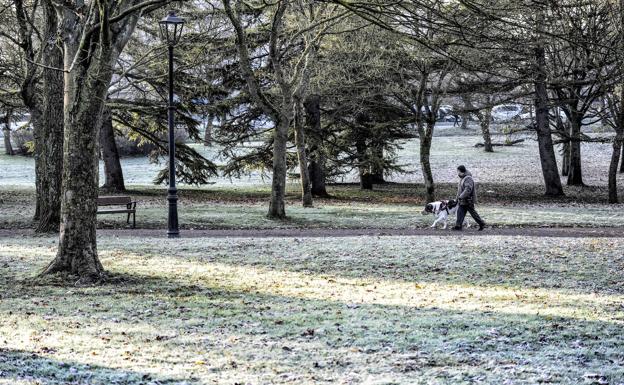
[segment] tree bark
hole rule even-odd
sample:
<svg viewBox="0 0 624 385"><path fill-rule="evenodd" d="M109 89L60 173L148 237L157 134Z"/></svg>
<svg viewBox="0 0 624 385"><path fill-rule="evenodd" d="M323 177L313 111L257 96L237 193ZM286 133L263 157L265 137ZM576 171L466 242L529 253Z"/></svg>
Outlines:
<svg viewBox="0 0 624 385"><path fill-rule="evenodd" d="M329 195L326 190L325 175L325 170L323 166L324 161L322 160L321 155L317 154L316 158L310 160L308 168L310 177L311 187L311 192L313 196L320 197L328 197Z"/></svg>
<svg viewBox="0 0 624 385"><path fill-rule="evenodd" d="M283 219L286 217L285 208L285 196L287 169L286 158L287 150L288 130L290 126L290 121L288 113L285 113L277 123L274 134L273 147L273 163L272 188L271 199L268 214L267 216L272 219Z"/></svg>
<svg viewBox="0 0 624 385"><path fill-rule="evenodd" d="M581 121L582 117L578 117L574 116L570 123L570 132L571 140L569 144L569 168L567 184L569 185L582 186L584 185L581 166L582 162L581 155L581 143L580 139L581 129Z"/></svg>
<svg viewBox="0 0 624 385"><path fill-rule="evenodd" d="M620 155L623 147L622 144L622 140L624 140L624 134L619 133L615 138L613 144L613 150L609 169L608 178L608 183L609 203L614 204L618 204L617 177L618 167L620 160Z"/></svg>
<svg viewBox="0 0 624 385"><path fill-rule="evenodd" d="M484 142L484 152L494 152L490 132L491 108L486 108L484 112L479 114L480 125Z"/></svg>
<svg viewBox="0 0 624 385"><path fill-rule="evenodd" d="M562 144L562 157L561 172L561 176L567 176L569 175L570 165L570 147L569 142L566 142Z"/></svg>
<svg viewBox="0 0 624 385"><path fill-rule="evenodd" d="M611 99L610 107L610 111L616 120L614 127L616 134L613 144L613 149L608 176L609 203L614 204L618 204L617 178L618 166L621 160L620 173L624 172L624 86L620 84L619 100L615 99ZM620 22L624 23L624 0L619 0L619 10ZM620 38L618 46L620 50L624 49L624 35L620 33ZM624 70L624 63L620 57L617 64L620 71ZM617 105L619 101L619 109Z"/></svg>
<svg viewBox="0 0 624 385"><path fill-rule="evenodd" d="M560 176L567 176L569 173L569 163L570 165L569 156L569 141L563 141L561 144L560 154L562 155L561 170ZM556 124L556 128L558 135L564 137L569 134L570 129L569 125L565 125L557 112Z"/></svg>
<svg viewBox="0 0 624 385"><path fill-rule="evenodd" d="M545 52L543 47L538 45L535 49L535 62L536 76L534 84L535 90L536 126L538 145L541 165L545 186L545 195L550 196L563 196L564 194L558 170L552 137L549 124L548 107L548 96L546 82L546 75Z"/></svg>
<svg viewBox="0 0 624 385"><path fill-rule="evenodd" d="M365 170L360 170L360 189L365 190L373 190L373 181L372 174L369 173L368 170L364 169Z"/></svg>
<svg viewBox="0 0 624 385"><path fill-rule="evenodd" d="M112 113L109 107L105 107L102 119L102 124L100 134L100 144L104 166L105 182L102 187L103 189L116 192L121 192L125 191L124 177L119 154L115 139L112 117Z"/></svg>
<svg viewBox="0 0 624 385"><path fill-rule="evenodd" d="M384 175L384 168L383 164L384 158L383 143L375 143L372 149L374 159L372 169L371 176L374 184L384 184L386 183Z"/></svg>
<svg viewBox="0 0 624 385"><path fill-rule="evenodd" d="M462 130L467 130L468 128L468 123L470 115L469 113L463 113L461 116L462 120L461 127Z"/></svg>
<svg viewBox="0 0 624 385"><path fill-rule="evenodd" d="M425 185L427 202L431 202L435 201L435 188L430 161L430 155L433 133L435 122L427 122L428 127L426 133L421 129L420 142L420 160L421 168Z"/></svg>
<svg viewBox="0 0 624 385"><path fill-rule="evenodd" d="M308 169L308 159L306 149L306 141L304 125L303 108L302 103L298 98L295 103L295 140L297 151L300 174L300 178L302 198L302 203L303 207L313 207L313 201L311 189L310 175Z"/></svg>
<svg viewBox="0 0 624 385"><path fill-rule="evenodd" d="M62 15L65 77L63 166L61 219L59 245L56 257L42 274L50 274L58 272L66 272L80 276L78 283L93 283L104 276L104 269L98 257L96 237L96 220L99 172L98 139L105 99L112 76L113 65L129 39L137 23L140 12L129 13L115 24L114 31L111 25L109 11L111 7L109 0L93 0L97 3L88 10L93 13L83 19L68 5L60 5L58 14ZM132 1L118 5L117 12L122 12L132 6ZM94 32L91 28L92 17L100 27Z"/></svg>
<svg viewBox="0 0 624 385"><path fill-rule="evenodd" d="M23 51L24 57L28 59L24 64L24 69L23 78L19 91L20 97L24 105L28 110L31 116L31 123L34 128L33 132L35 147L34 155L35 163L36 206L35 211L34 220L39 220L41 209L40 205L42 201L40 197L42 190L42 181L44 174L41 167L42 162L40 155L44 152L40 144L45 142L42 137L42 102L41 93L37 89L37 84L40 80L38 75L39 69L36 64L38 54L33 39L33 31L30 27L30 16L25 8L23 0L14 0L19 38L21 43L20 47ZM47 26L54 25L45 18L50 14L45 12L43 23ZM44 6L44 12L48 8Z"/></svg>
<svg viewBox="0 0 624 385"><path fill-rule="evenodd" d="M360 188L363 190L373 190L373 180L368 163L367 158L368 146L363 138L356 138L356 151L358 166L358 172L360 183Z"/></svg>
<svg viewBox="0 0 624 385"><path fill-rule="evenodd" d="M464 111L461 115L462 120L461 129L464 130L468 129L468 124L470 117L470 113L465 111L467 109L468 109L471 104L469 97L468 97L464 95L461 98L464 104Z"/></svg>
<svg viewBox="0 0 624 385"><path fill-rule="evenodd" d="M41 122L34 127L37 132L35 136L36 168L38 175L37 191L38 223L36 227L36 232L41 233L59 231L60 218L63 163L63 146L64 124L63 110L64 92L64 74L54 68L63 68L63 51L58 42L58 19L56 11L51 1L46 0L42 2L45 24L45 42L42 48L42 61L47 67L42 70L43 81L42 112Z"/></svg>
<svg viewBox="0 0 624 385"><path fill-rule="evenodd" d="M11 142L11 118L12 112L9 108L5 116L3 129L3 133L5 150L5 154L8 155L14 155L14 153Z"/></svg>
<svg viewBox="0 0 624 385"><path fill-rule="evenodd" d="M305 99L304 104L306 119L306 124L308 135L309 149L309 164L308 168L310 177L311 187L311 192L313 196L322 197L326 197L330 195L326 192L325 169L325 155L323 149L321 126L320 95L310 95Z"/></svg>
<svg viewBox="0 0 624 385"><path fill-rule="evenodd" d="M213 124L214 116L210 113L207 118L206 127L204 135L204 146L211 146L212 144L212 136Z"/></svg>
<svg viewBox="0 0 624 385"><path fill-rule="evenodd" d="M66 77L67 98L65 108L65 127L63 169L63 190L59 247L56 259L45 269L47 274L65 271L78 275L85 283L97 281L104 275L104 269L98 258L96 238L96 220L98 189L98 148L97 143L98 129L101 125L102 112L111 70L101 63L109 63L106 55L110 55L106 47L102 47L98 53L99 58L91 58L95 63L89 65L87 59L82 59L86 62L76 67ZM66 61L66 68L72 65Z"/></svg>

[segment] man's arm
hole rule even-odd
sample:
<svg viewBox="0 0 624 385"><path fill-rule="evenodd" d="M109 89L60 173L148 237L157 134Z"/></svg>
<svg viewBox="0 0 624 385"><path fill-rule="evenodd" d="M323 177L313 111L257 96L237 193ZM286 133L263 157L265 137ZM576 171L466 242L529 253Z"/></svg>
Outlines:
<svg viewBox="0 0 624 385"><path fill-rule="evenodd" d="M472 178L473 177L466 177L464 181L462 191L458 198L461 199L466 199L470 197L471 197L473 189L474 189L474 182Z"/></svg>

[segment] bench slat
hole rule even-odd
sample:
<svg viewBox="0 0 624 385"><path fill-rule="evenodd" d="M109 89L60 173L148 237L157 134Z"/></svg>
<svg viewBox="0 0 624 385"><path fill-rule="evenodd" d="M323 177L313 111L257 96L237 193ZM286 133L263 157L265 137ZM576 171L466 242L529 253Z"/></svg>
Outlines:
<svg viewBox="0 0 624 385"><path fill-rule="evenodd" d="M132 202L132 198L129 196L100 196L102 197L98 197L98 206L120 205L124 205Z"/></svg>
<svg viewBox="0 0 624 385"><path fill-rule="evenodd" d="M127 206L107 209L98 209L97 214L127 214L127 223L130 223L130 218L132 215L132 228L136 228L136 206L137 202L134 202L130 196L99 196L98 199L98 208L102 206Z"/></svg>
<svg viewBox="0 0 624 385"><path fill-rule="evenodd" d="M97 211L97 214L106 214L125 213L133 213L137 210L131 209L121 209L117 210L111 209L113 210L103 210Z"/></svg>

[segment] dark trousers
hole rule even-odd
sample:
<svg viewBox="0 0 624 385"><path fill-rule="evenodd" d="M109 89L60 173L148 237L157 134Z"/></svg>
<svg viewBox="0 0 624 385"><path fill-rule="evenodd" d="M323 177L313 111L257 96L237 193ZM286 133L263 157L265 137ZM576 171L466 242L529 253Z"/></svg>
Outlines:
<svg viewBox="0 0 624 385"><path fill-rule="evenodd" d="M463 228L463 224L467 211L471 216L480 226L484 226L485 224L475 209L474 204L469 204L465 205L458 205L456 227Z"/></svg>

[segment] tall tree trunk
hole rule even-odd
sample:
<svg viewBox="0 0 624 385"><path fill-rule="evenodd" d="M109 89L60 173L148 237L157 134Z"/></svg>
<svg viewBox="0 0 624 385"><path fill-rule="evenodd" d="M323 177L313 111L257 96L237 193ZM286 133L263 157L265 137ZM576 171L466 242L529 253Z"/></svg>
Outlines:
<svg viewBox="0 0 624 385"><path fill-rule="evenodd" d="M41 145L44 141L42 134L43 129L42 110L42 101L41 94L46 94L46 92L39 92L37 88L39 69L36 63L38 54L33 39L32 29L30 26L30 16L24 5L24 0L14 0L16 14L17 28L21 44L20 47L23 51L25 59L23 78L19 91L20 97L24 105L28 110L31 116L31 123L34 128L33 132L35 147L34 155L35 163L36 206L35 211L34 220L39 220L41 210L40 203L44 200L40 198L44 173L41 169L42 162L40 159L43 152ZM47 26L54 25L46 19L48 13L44 13L44 17L43 24ZM44 7L44 12L47 8L48 7Z"/></svg>
<svg viewBox="0 0 624 385"><path fill-rule="evenodd" d="M374 159L373 160L372 173L371 171L372 176L371 176L374 184L384 184L386 183L384 175L384 158L383 143L376 142L372 149Z"/></svg>
<svg viewBox="0 0 624 385"><path fill-rule="evenodd" d="M311 192L313 196L322 197L326 197L330 195L326 192L325 169L325 155L323 149L321 126L320 95L309 95L304 102L304 106L306 117L306 125L308 129L308 141L310 145L309 158L309 172L311 184Z"/></svg>
<svg viewBox="0 0 624 385"><path fill-rule="evenodd" d="M570 166L569 170L567 183L568 185L583 186L583 182L581 165L582 161L581 156L581 143L580 139L581 131L581 118L576 117L571 119L570 130L571 141L569 145L570 147L569 155L570 157L569 161Z"/></svg>
<svg viewBox="0 0 624 385"><path fill-rule="evenodd" d="M204 143L203 141L204 146L211 146L212 144L212 135L214 115L210 114L209 114L207 118L206 127L204 135Z"/></svg>
<svg viewBox="0 0 624 385"><path fill-rule="evenodd" d="M562 162L561 163L561 176L568 176L569 172L570 161L570 157L569 140L562 142L561 147ZM560 136L565 137L569 134L570 130L569 125L565 125L557 112L556 125L556 129Z"/></svg>
<svg viewBox="0 0 624 385"><path fill-rule="evenodd" d="M300 174L300 179L302 194L302 203L303 207L312 207L313 205L310 177L308 169L308 159L306 151L306 143L304 125L303 107L302 102L298 99L295 100L295 122L294 126L295 130L295 140L297 151Z"/></svg>
<svg viewBox="0 0 624 385"><path fill-rule="evenodd" d="M490 135L491 108L486 108L483 113L479 114L480 125L484 142L484 152L495 152L492 145L491 134Z"/></svg>
<svg viewBox="0 0 624 385"><path fill-rule="evenodd" d="M112 113L109 107L105 107L102 119L102 124L100 134L100 144L104 166L105 183L103 184L102 188L110 191L121 192L125 191L123 171L120 160L119 152L116 144L112 118Z"/></svg>
<svg viewBox="0 0 624 385"><path fill-rule="evenodd" d="M294 86L287 78L283 68L278 46L278 42L283 26L283 19L290 2L279 2L273 17L273 21L269 37L269 59L271 63L276 82L281 90L281 98L279 107L274 106L263 92L254 71L247 41L247 34L237 10L233 9L229 0L223 0L224 10L232 24L236 35L236 46L239 58L239 67L244 78L251 98L275 124L273 143L273 170L271 199L267 217L275 219L282 219L286 217L285 210L285 196L287 167L286 160L286 154L288 135L288 130L292 121Z"/></svg>
<svg viewBox="0 0 624 385"><path fill-rule="evenodd" d="M358 166L358 171L360 183L360 188L363 190L373 190L373 180L368 163L367 157L368 147L364 138L358 137L356 141L356 151Z"/></svg>
<svg viewBox="0 0 624 385"><path fill-rule="evenodd" d="M620 154L624 146L622 144L622 140L624 140L624 133L618 133L614 139L612 156L611 159L608 176L608 181L609 203L614 204L618 204L617 177L618 166L620 161ZM620 129L624 132L624 127Z"/></svg>
<svg viewBox="0 0 624 385"><path fill-rule="evenodd" d="M63 68L63 50L58 41L58 21L56 11L51 1L46 0L42 1L45 23L45 43L42 49L42 61L47 67L42 70L43 84L42 116L40 124L34 126L37 133L35 137L36 163L36 170L38 174L37 192L38 222L35 232L44 233L59 230L61 206L63 159L63 146L64 124L63 110L64 92L64 77L62 72L54 68Z"/></svg>
<svg viewBox="0 0 624 385"><path fill-rule="evenodd" d="M567 176L569 175L570 165L570 147L569 142L566 142L562 144L562 157L561 172L561 176Z"/></svg>
<svg viewBox="0 0 624 385"><path fill-rule="evenodd" d="M534 84L535 90L536 126L538 145L542 171L545 185L545 194L548 196L563 196L564 194L558 170L552 137L549 124L548 107L548 96L546 84L546 75L545 52L544 48L539 45L535 48L535 62L536 76Z"/></svg>
<svg viewBox="0 0 624 385"><path fill-rule="evenodd" d="M9 109L6 114L4 121L3 132L5 150L5 154L8 155L14 155L14 153L11 142L11 119L12 111Z"/></svg>
<svg viewBox="0 0 624 385"><path fill-rule="evenodd" d="M470 113L466 111L469 107L471 103L468 97L464 95L460 98L462 99L464 105L464 109L461 115L462 122L461 125L461 129L464 130L468 129L468 125L470 117Z"/></svg>
<svg viewBox="0 0 624 385"><path fill-rule="evenodd" d="M420 160L421 168L425 185L427 202L431 202L435 201L435 188L430 161L430 155L433 133L435 123L428 122L427 132L421 129L420 138Z"/></svg>
<svg viewBox="0 0 624 385"><path fill-rule="evenodd" d="M373 181L372 174L368 171L369 170L365 168L360 170L359 176L360 180L360 189L365 190L373 190Z"/></svg>
<svg viewBox="0 0 624 385"><path fill-rule="evenodd" d="M63 16L64 59L63 66L65 70L64 132L62 195L60 237L58 251L56 257L42 274L65 272L76 274L80 277L78 283L91 283L101 278L105 273L98 257L96 237L96 220L99 172L98 140L106 94L111 81L113 65L129 39L140 16L139 12L130 13L116 23L113 31L109 22L109 11L111 7L108 0L96 0L97 4L90 10L96 13L87 18L91 23L93 15L100 27L93 33L92 25L64 5L59 5L59 14ZM131 7L133 3L125 3L117 12L123 12L124 7Z"/></svg>
<svg viewBox="0 0 624 385"><path fill-rule="evenodd" d="M620 85L620 117L619 115L620 130L624 131L624 89L622 85ZM619 7L620 25L624 25L624 0L619 0ZM624 143L621 143L621 157L620 173L624 173ZM619 45L620 53L624 48L624 34L620 33L620 38ZM624 70L624 63L620 55L618 64L621 74Z"/></svg>
<svg viewBox="0 0 624 385"><path fill-rule="evenodd" d="M309 163L308 170L310 176L311 188L311 192L313 196L320 197L328 197L329 195L326 190L325 175L325 170L323 166L324 162L322 154L316 154L316 157L311 159Z"/></svg>
<svg viewBox="0 0 624 385"><path fill-rule="evenodd" d="M470 117L470 114L468 113L463 113L461 116L462 121L461 125L461 129L463 130L467 130Z"/></svg>
<svg viewBox="0 0 624 385"><path fill-rule="evenodd" d="M104 270L98 258L96 238L96 219L98 188L98 149L97 142L107 88L110 81L110 69L102 63L108 63L108 58L101 56L110 54L104 45L98 52L99 58L91 58L96 62L89 65L88 59L84 58L85 63L75 67L66 76L65 133L64 138L63 173L63 189L59 246L57 256L44 273L48 274L66 270L79 276L84 283L94 282L104 275ZM69 68L72 64L67 60L74 55L66 56L65 68Z"/></svg>
<svg viewBox="0 0 624 385"><path fill-rule="evenodd" d="M288 131L291 119L288 113L283 113L276 126L273 143L273 164L272 187L271 200L267 217L274 219L283 219L286 217L285 208L285 195L286 187L287 165L286 163Z"/></svg>

